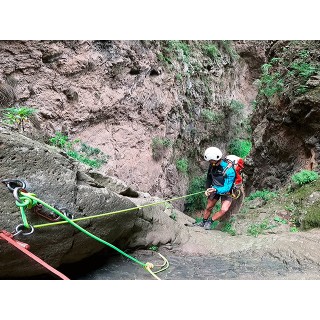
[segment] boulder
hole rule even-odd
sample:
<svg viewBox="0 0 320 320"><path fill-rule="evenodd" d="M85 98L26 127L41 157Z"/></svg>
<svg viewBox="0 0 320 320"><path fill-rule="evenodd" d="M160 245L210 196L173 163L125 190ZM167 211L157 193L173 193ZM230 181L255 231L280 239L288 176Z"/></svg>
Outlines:
<svg viewBox="0 0 320 320"><path fill-rule="evenodd" d="M129 198L116 193L105 187L88 175L85 166L70 158L56 148L30 139L19 133L0 128L0 179L20 179L26 182L26 188L28 192L33 193L40 199L51 205L67 208L77 218L88 217L94 215L131 208L136 206ZM65 263L71 263L79 261L101 250L105 245L94 240L69 224L60 224L53 226L36 227L35 226L50 222L38 215L31 209L26 209L26 216L29 223L35 227L33 233L29 235L19 234L14 238L30 245L30 251L55 268ZM106 241L114 244L128 238L137 218L137 209L93 219L87 219L77 222L83 228ZM0 278L30 277L47 272L45 269L1 238L0 243L1 258L0 263ZM17 226L23 223L20 211L16 205L13 193L2 183L0 187L0 230L13 232Z"/></svg>

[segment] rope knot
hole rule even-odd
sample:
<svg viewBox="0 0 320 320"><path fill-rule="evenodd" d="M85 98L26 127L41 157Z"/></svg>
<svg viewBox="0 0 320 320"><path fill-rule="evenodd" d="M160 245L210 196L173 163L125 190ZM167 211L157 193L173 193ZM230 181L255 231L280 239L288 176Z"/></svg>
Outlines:
<svg viewBox="0 0 320 320"><path fill-rule="evenodd" d="M17 206L20 207L27 207L29 209L33 208L37 203L38 202L28 197L24 196L20 196L19 199L20 201L17 200L16 203Z"/></svg>
<svg viewBox="0 0 320 320"><path fill-rule="evenodd" d="M154 268L154 265L152 263L148 262L147 261L145 267L146 269L150 269Z"/></svg>

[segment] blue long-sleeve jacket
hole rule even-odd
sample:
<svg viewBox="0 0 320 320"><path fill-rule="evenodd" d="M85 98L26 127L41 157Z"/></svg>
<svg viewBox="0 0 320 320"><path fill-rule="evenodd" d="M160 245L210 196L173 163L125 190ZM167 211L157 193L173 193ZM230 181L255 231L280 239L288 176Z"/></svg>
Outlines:
<svg viewBox="0 0 320 320"><path fill-rule="evenodd" d="M233 167L227 168L228 164L226 161L222 160L220 164L217 166L212 166L212 164L210 164L207 175L206 188L210 188L211 187L217 189L216 193L219 194L223 194L228 193L231 189L236 177L236 175L235 171Z"/></svg>

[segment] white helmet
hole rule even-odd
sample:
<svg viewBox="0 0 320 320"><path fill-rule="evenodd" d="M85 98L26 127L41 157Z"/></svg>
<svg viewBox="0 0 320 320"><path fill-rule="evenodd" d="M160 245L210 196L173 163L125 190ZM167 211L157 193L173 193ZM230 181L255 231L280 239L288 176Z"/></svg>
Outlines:
<svg viewBox="0 0 320 320"><path fill-rule="evenodd" d="M215 147L210 147L206 149L204 154L204 158L206 161L213 160L217 161L221 159L222 158L222 154L221 150Z"/></svg>

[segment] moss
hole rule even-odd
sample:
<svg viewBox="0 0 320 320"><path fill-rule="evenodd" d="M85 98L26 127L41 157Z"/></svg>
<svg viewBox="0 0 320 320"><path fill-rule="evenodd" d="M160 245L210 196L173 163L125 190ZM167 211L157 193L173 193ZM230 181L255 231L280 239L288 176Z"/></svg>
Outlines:
<svg viewBox="0 0 320 320"><path fill-rule="evenodd" d="M307 208L307 212L302 222L302 228L306 230L308 229L320 227L320 200L319 200Z"/></svg>

